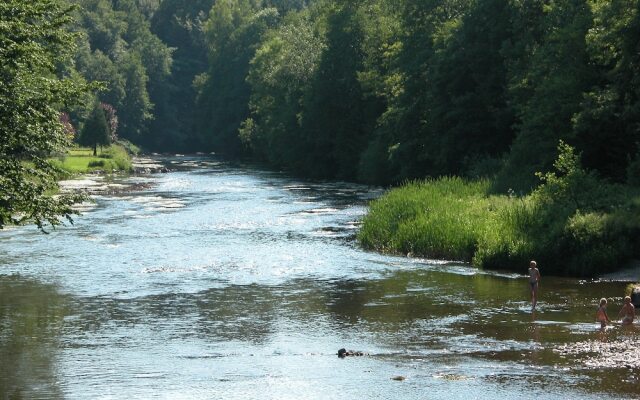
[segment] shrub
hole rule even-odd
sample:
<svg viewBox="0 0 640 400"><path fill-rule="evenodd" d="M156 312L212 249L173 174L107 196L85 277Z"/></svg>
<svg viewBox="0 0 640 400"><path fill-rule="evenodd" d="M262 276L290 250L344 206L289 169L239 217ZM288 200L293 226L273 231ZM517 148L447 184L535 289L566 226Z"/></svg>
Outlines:
<svg viewBox="0 0 640 400"><path fill-rule="evenodd" d="M593 173L583 170L572 148L560 142L556 171L540 176L542 183L531 195L524 197L486 195L491 185L487 180L471 181L448 177L420 182L413 182L393 190L372 203L358 237L365 247L380 251L468 261L484 268L518 270L526 269L529 260L536 259L548 275L592 276L622 267L631 259L640 257L640 189L609 183L600 179Z"/></svg>
<svg viewBox="0 0 640 400"><path fill-rule="evenodd" d="M88 163L88 167L92 168L97 167L104 167L105 165L105 161L103 160L93 160Z"/></svg>

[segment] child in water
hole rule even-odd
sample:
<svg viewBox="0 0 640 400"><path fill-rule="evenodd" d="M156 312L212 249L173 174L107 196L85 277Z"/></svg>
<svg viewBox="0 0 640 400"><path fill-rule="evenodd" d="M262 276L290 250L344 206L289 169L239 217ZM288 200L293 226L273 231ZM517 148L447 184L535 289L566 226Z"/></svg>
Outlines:
<svg viewBox="0 0 640 400"><path fill-rule="evenodd" d="M531 261L528 272L529 272L529 284L531 292L532 310L535 310L537 302L537 295L540 278L540 273L537 267L536 261Z"/></svg>
<svg viewBox="0 0 640 400"><path fill-rule="evenodd" d="M624 304L618 315L623 317L622 322L623 325L630 325L633 323L635 316L635 308L631 301L631 297L627 295L624 299Z"/></svg>
<svg viewBox="0 0 640 400"><path fill-rule="evenodd" d="M596 320L601 323L601 329L605 329L607 324L607 322L611 322L606 312L607 300L606 298L602 298L600 301L600 305L597 311L596 316Z"/></svg>

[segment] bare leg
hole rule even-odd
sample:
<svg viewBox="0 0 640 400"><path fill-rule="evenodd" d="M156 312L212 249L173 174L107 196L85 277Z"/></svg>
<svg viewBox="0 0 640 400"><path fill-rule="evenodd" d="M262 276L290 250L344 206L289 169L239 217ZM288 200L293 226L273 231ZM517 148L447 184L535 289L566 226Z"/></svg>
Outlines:
<svg viewBox="0 0 640 400"><path fill-rule="evenodd" d="M533 285L531 289L532 305L532 310L535 310L537 303L537 285Z"/></svg>

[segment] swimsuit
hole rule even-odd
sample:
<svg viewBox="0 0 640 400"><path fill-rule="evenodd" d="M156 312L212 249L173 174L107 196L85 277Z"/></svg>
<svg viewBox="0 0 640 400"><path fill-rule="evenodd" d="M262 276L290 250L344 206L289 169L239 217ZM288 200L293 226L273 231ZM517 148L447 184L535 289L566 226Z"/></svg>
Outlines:
<svg viewBox="0 0 640 400"><path fill-rule="evenodd" d="M532 290L536 288L538 284L538 272L537 268L530 268L529 270L530 278L529 283L531 287Z"/></svg>
<svg viewBox="0 0 640 400"><path fill-rule="evenodd" d="M603 326L605 326L607 321L606 314L606 307L602 306L598 308L597 315L597 320L602 323L600 324Z"/></svg>

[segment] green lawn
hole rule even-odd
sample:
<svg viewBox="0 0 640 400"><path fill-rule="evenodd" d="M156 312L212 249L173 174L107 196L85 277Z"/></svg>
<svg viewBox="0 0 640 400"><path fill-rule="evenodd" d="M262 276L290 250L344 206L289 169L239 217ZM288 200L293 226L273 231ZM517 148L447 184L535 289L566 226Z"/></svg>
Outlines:
<svg viewBox="0 0 640 400"><path fill-rule="evenodd" d="M53 163L65 171L73 174L97 171L103 171L107 173L118 172L129 172L132 168L131 158L125 149L121 145L114 144L99 150L97 156L93 156L93 150L89 148L71 148L66 155L52 159Z"/></svg>

